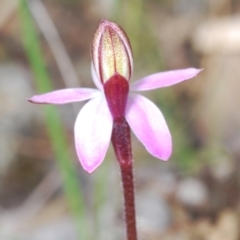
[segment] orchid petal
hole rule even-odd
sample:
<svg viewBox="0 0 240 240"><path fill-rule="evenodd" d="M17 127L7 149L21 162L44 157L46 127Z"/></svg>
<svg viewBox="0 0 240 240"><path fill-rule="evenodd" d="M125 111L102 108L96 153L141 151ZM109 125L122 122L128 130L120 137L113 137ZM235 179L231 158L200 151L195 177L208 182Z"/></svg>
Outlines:
<svg viewBox="0 0 240 240"><path fill-rule="evenodd" d="M91 73L93 81L95 85L99 90L103 90L103 86L100 80L97 75L93 65L93 63L91 63Z"/></svg>
<svg viewBox="0 0 240 240"><path fill-rule="evenodd" d="M70 89L65 89L54 91L47 93L39 95L36 95L28 99L29 102L41 104L63 104L73 102L82 101L90 99L98 96L102 94L99 90L88 88L68 88Z"/></svg>
<svg viewBox="0 0 240 240"><path fill-rule="evenodd" d="M75 140L76 150L80 161L84 169L89 173L93 172L102 162L104 158L108 148L110 142L112 130L113 121L110 113L104 96L90 100L88 103L87 102L81 110L76 120L74 131L75 136Z"/></svg>
<svg viewBox="0 0 240 240"><path fill-rule="evenodd" d="M117 72L128 80L130 79L132 72L133 68L133 64L132 53L130 43L128 38L126 34L122 28L117 24L104 19L101 20L97 29L94 35L91 47L91 51L93 66L95 70L96 74L103 84L104 83Z"/></svg>
<svg viewBox="0 0 240 240"><path fill-rule="evenodd" d="M148 151L154 156L163 160L168 160L171 154L172 150L172 146L171 135L169 131L168 127L162 114L155 104L154 104L149 100L142 96L136 94L132 94L128 100L126 111L126 119L130 126L132 130L140 141L141 141Z"/></svg>
<svg viewBox="0 0 240 240"><path fill-rule="evenodd" d="M202 71L202 69L188 68L189 69L176 70L164 72L156 73L145 77L131 84L131 90L136 91L142 91L154 89L158 88L167 87L178 83L187 80L196 76Z"/></svg>

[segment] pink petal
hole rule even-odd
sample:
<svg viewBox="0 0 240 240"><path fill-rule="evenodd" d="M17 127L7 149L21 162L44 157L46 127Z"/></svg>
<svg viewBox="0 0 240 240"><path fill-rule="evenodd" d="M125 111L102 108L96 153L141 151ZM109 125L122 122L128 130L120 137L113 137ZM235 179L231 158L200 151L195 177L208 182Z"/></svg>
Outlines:
<svg viewBox="0 0 240 240"><path fill-rule="evenodd" d="M155 104L154 104L149 100L142 96L136 94L132 94L129 98L127 105L126 114L126 118L132 130L140 141L141 141L148 151L154 156L163 160L168 160L171 154L172 150L172 146L171 135L169 131L168 127L162 114Z"/></svg>
<svg viewBox="0 0 240 240"><path fill-rule="evenodd" d="M63 104L73 102L82 101L90 99L98 96L102 94L99 90L88 88L74 88L72 89L64 89L51 92L39 95L36 95L28 99L29 102L41 104Z"/></svg>
<svg viewBox="0 0 240 240"><path fill-rule="evenodd" d="M113 121L110 113L104 96L90 100L88 103L87 102L81 110L76 120L74 132L75 134L75 142L77 154L82 165L85 170L89 173L93 172L103 161L109 145L111 137Z"/></svg>
<svg viewBox="0 0 240 240"><path fill-rule="evenodd" d="M91 63L91 73L93 80L93 81L95 85L99 90L103 90L103 86L100 80L97 75L93 65L93 63Z"/></svg>
<svg viewBox="0 0 240 240"><path fill-rule="evenodd" d="M131 84L131 90L136 91L141 91L154 89L158 88L167 87L189 79L194 77L199 74L202 70L202 69L189 68L187 69L177 70L164 72L156 73L145 77Z"/></svg>

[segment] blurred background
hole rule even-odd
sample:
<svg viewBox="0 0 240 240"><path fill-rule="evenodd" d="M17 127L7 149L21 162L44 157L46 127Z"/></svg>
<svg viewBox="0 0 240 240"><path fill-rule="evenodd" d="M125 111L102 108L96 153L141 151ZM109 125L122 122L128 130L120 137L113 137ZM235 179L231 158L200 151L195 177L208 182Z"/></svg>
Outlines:
<svg viewBox="0 0 240 240"><path fill-rule="evenodd" d="M240 240L240 164L240 93L240 2L236 0L124 0L0 0L0 211L0 240L7 240L86 240L112 240L125 239L125 230L119 169L111 146L103 164L91 175L84 172L78 161L74 147L73 128L76 116L84 103L71 104L55 107L29 104L26 99L35 94L68 87L94 87L90 72L90 45L95 30L101 18L105 18L115 21L125 29L131 41L134 57L134 74L131 81L155 72L192 67L205 69L199 76L192 80L171 87L144 93L158 105L167 120L173 139L173 154L169 162L163 162L151 157L136 138L132 135L135 173L138 231L140 240L196 240Z"/></svg>

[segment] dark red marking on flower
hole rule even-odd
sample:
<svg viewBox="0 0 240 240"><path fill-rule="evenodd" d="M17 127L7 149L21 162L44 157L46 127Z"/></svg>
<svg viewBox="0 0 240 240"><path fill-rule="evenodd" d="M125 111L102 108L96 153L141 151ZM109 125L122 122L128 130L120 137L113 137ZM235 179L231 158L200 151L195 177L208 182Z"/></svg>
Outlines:
<svg viewBox="0 0 240 240"><path fill-rule="evenodd" d="M125 118L119 118L115 120L114 121L113 125L112 140L113 146L118 160L120 164L125 166L125 167L129 166L130 163L131 165L132 159L131 140L130 132L130 128Z"/></svg>
<svg viewBox="0 0 240 240"><path fill-rule="evenodd" d="M111 45L113 53L114 59L113 58L114 62L114 71L117 72L117 66L115 52L115 47L113 39L113 35L116 34L114 30L110 27L107 27L107 32L108 30L111 41Z"/></svg>
<svg viewBox="0 0 240 240"><path fill-rule="evenodd" d="M98 49L98 61L99 65L98 67L100 79L102 83L104 83L103 74L103 68L102 63L103 65L102 58L102 54L106 54L104 53L106 46L103 45L107 43L104 43L103 40L104 35L109 35L111 43L111 45L109 42L109 48L111 48L112 53L114 57L113 58L113 65L115 73L117 71L117 67L114 44L113 37L114 34L116 34L114 30L109 26L106 26L105 29L105 31L100 38Z"/></svg>
<svg viewBox="0 0 240 240"><path fill-rule="evenodd" d="M111 113L114 120L125 117L125 112L129 90L129 84L127 80L124 77L117 73L115 73L104 85L104 91L107 102Z"/></svg>

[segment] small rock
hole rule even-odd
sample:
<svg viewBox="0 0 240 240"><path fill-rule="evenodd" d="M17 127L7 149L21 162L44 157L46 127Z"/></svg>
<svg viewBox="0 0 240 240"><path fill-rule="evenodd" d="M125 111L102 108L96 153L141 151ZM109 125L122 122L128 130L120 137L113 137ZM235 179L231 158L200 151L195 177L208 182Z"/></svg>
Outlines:
<svg viewBox="0 0 240 240"><path fill-rule="evenodd" d="M208 191L206 187L200 180L193 178L189 178L181 181L178 185L176 192L176 199L182 203L183 204L192 207L196 207L201 206L205 203L206 203L209 197L209 195Z"/></svg>
<svg viewBox="0 0 240 240"><path fill-rule="evenodd" d="M144 233L147 234L159 233L164 231L165 230L170 226L171 222L171 211L167 203L163 197L156 192L154 188L150 188L141 192L137 197L137 220L139 231Z"/></svg>

